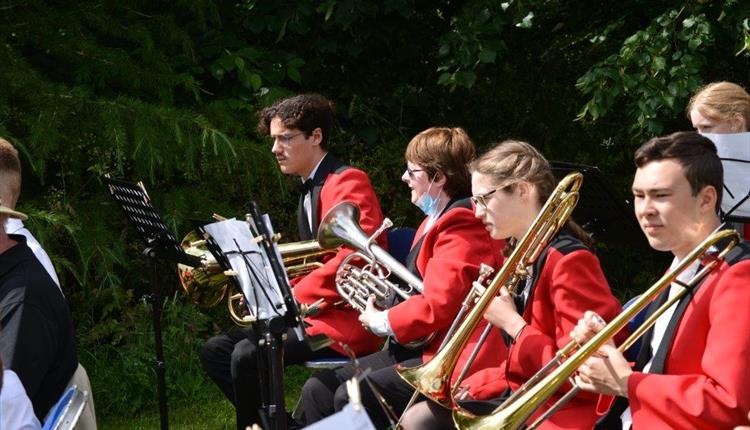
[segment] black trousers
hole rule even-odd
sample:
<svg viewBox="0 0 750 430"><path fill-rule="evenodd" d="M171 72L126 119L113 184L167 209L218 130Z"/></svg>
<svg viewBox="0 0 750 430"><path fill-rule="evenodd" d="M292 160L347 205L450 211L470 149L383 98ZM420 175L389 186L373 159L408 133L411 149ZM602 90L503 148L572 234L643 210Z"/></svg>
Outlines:
<svg viewBox="0 0 750 430"><path fill-rule="evenodd" d="M344 382L358 374L360 370L370 369L369 380L398 416L404 411L414 391L412 387L401 379L395 370L395 364L399 363L405 367L411 367L422 364L421 351L410 351L392 343L387 349L358 359L358 366L350 364L317 372L307 380L303 387L300 399L304 414L304 418L307 425L318 421L342 409L349 402ZM392 424L375 395L366 381L360 381L360 388L362 404L377 429L386 429Z"/></svg>
<svg viewBox="0 0 750 430"><path fill-rule="evenodd" d="M259 411L262 406L261 388L259 383L258 350L255 331L251 328L233 330L225 334L213 337L204 344L200 352L200 359L204 369L225 395L235 405L237 425L238 430L243 430L254 423L261 423ZM303 341L299 341L293 331L289 329L283 345L284 353L284 365L301 364L309 360L326 357L341 357L339 353L329 348L314 351Z"/></svg>

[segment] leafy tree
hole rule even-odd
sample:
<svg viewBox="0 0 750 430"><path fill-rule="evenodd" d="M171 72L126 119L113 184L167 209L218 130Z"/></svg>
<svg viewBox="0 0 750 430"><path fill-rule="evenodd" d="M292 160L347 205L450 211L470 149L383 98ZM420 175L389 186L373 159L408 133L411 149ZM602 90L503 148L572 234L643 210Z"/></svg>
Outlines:
<svg viewBox="0 0 750 430"><path fill-rule="evenodd" d="M190 219L209 219L213 212L230 216L244 213L251 198L269 212L278 231L294 231L295 198L290 193L291 182L279 173L266 141L254 132L257 110L280 97L300 92L321 92L338 104L337 129L333 148L349 162L368 171L386 214L400 225L416 226L420 219L399 179L404 167L402 155L410 137L433 125L464 126L481 149L508 137L529 140L550 158L599 165L621 192L627 193L632 169L631 150L647 136L687 127L682 110L692 90L705 83L722 78L748 84L749 3L738 0L707 1L631 0L626 2L542 0L384 0L376 2L345 0L256 1L115 1L85 0L76 3L33 0L0 5L0 134L21 149L25 171L20 208L32 215L29 224L54 259L78 326L83 362L89 364L117 362L113 367L133 374L132 393L149 382L145 369L150 341L142 298L148 291L147 271L139 242L103 189L102 174L144 182L178 238L191 229ZM602 242L600 250L610 281L625 297L648 281L651 256L638 249ZM209 311L210 321L185 308L179 296L170 302L170 323L191 339L173 339L175 352L229 325L222 310ZM122 398L105 393L106 412L130 413ZM177 290L173 266L160 267L160 278L172 293ZM94 372L95 382L116 380L116 374ZM197 368L189 355L178 355L187 370ZM183 386L201 386L201 380L190 379ZM137 408L150 398L140 393Z"/></svg>

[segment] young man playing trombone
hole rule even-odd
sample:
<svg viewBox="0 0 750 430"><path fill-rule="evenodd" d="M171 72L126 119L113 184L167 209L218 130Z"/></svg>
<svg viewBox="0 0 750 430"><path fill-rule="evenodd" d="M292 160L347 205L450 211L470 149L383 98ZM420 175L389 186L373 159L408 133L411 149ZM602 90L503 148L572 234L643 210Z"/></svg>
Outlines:
<svg viewBox="0 0 750 430"><path fill-rule="evenodd" d="M705 279L660 317L646 333L634 369L611 343L600 348L597 354L579 367L576 382L584 390L617 397L609 411L597 424L596 429L722 429L745 423L750 404L750 310L750 246L741 241ZM718 213L722 190L722 166L711 141L695 132L682 132L649 140L635 152L636 173L632 186L636 216L651 246L659 251L670 251L674 256L673 268L721 225ZM578 343L583 344L604 327L596 313L587 312L570 334ZM674 281L649 309L649 314L663 301L681 289ZM696 260L676 279L685 283L698 271L702 261Z"/></svg>

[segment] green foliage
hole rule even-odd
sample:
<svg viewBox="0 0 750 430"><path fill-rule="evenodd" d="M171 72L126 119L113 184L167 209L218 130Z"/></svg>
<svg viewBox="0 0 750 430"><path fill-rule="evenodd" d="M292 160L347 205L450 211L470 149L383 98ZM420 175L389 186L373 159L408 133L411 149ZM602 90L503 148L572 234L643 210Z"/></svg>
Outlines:
<svg viewBox="0 0 750 430"><path fill-rule="evenodd" d="M529 9L531 5L544 2L536 1L510 0L501 2L493 2L482 0L474 0L464 3L460 11L451 16L447 10L437 11L449 24L449 31L442 35L438 52L439 72L438 83L454 90L458 87L472 88L477 80L476 69L482 64L496 64L498 57L512 59L513 53L509 51L504 36L515 28L527 29L533 26L534 12Z"/></svg>
<svg viewBox="0 0 750 430"><path fill-rule="evenodd" d="M141 298L149 292L148 263L141 255L144 246L103 188L102 174L143 182L177 238L191 230L190 220L244 214L250 199L257 201L288 240L294 240L296 199L289 190L294 180L281 176L266 142L254 133L258 109L285 95L320 91L338 104L333 150L345 160L368 171L384 211L397 225L416 226L421 219L401 181L404 148L415 133L434 125L464 126L481 150L506 137L529 140L551 159L597 164L620 192L627 195L632 171L631 150L648 135L688 127L682 112L688 96L698 86L721 78L747 85L750 38L750 3L738 0L677 2L673 0L612 2L547 0L471 1L378 0L302 0L297 2L182 0L170 3L133 0L115 2L84 0L73 4L33 0L0 7L0 132L21 150L25 178L19 209L30 213L29 227L45 246L57 268L78 328L81 358L92 376L100 417L128 415L155 404L149 312ZM182 304L173 266L159 265L159 277L168 296L165 326L170 402L209 402L221 396L199 369L196 354L202 340L230 325L222 309L203 312ZM645 287L662 263L639 246L600 241L600 255L614 289L624 297ZM223 417L205 427L226 425Z"/></svg>
<svg viewBox="0 0 750 430"><path fill-rule="evenodd" d="M118 331L123 337L97 347L92 342L94 338L82 338L80 346L80 360L90 374L98 416L103 417L132 414L140 410L157 409L156 376L154 365L154 336L151 324L151 305L142 301L132 308L131 319L119 321L120 327ZM164 350L168 398L183 401L187 399L198 402L221 396L217 388L214 392L205 389L211 382L202 370L197 354L204 338L211 334L208 317L200 313L192 306L187 306L172 298L167 300L164 309L163 330ZM96 327L88 326L95 321L83 321L78 329L96 331Z"/></svg>
<svg viewBox="0 0 750 430"><path fill-rule="evenodd" d="M578 119L596 121L613 110L614 105L622 104L629 117L630 131L636 134L645 133L652 135L663 133L667 125L665 118L673 117L683 111L688 98L696 89L705 83L703 77L710 66L721 57L730 58L734 52L746 61L739 61L747 66L747 30L737 31L738 27L745 27L750 9L747 3L731 0L722 2L691 2L679 8L669 8L652 20L645 29L639 30L625 39L618 53L613 54L595 65L577 81L576 85L585 94L591 97L578 115ZM606 37L604 33L593 37L594 44ZM743 47L736 51L738 45Z"/></svg>

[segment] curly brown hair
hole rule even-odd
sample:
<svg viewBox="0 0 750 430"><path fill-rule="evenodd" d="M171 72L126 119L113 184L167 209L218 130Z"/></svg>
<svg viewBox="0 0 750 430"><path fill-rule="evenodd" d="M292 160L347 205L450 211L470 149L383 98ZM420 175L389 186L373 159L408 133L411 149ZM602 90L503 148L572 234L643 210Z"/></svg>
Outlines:
<svg viewBox="0 0 750 430"><path fill-rule="evenodd" d="M333 102L318 94L303 94L279 100L272 105L263 109L259 113L259 118L257 129L260 134L267 136L270 132L270 123L275 118L279 118L285 127L302 131L308 139L316 128L320 128L322 133L321 149L326 149L333 129L335 108Z"/></svg>

